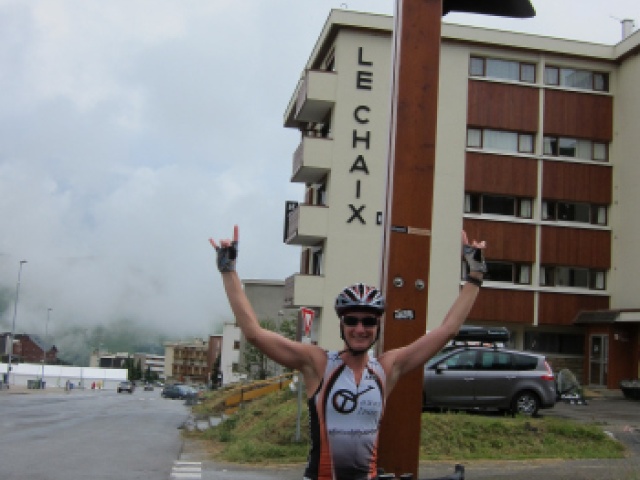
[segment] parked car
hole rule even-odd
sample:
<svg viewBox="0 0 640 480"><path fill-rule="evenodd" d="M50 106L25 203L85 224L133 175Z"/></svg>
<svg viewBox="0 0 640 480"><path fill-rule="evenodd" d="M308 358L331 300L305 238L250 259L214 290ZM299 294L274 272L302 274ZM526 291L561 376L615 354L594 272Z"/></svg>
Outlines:
<svg viewBox="0 0 640 480"><path fill-rule="evenodd" d="M135 388L134 384L132 382L128 381L123 381L118 384L117 391L118 393L127 392L131 394L132 394Z"/></svg>
<svg viewBox="0 0 640 480"><path fill-rule="evenodd" d="M165 385L161 393L162 398L177 399L181 399L194 398L198 396L199 392L193 388L187 385L179 384L174 384L170 385Z"/></svg>
<svg viewBox="0 0 640 480"><path fill-rule="evenodd" d="M153 391L154 389L154 388L153 384L149 383L145 383L144 387L144 391Z"/></svg>
<svg viewBox="0 0 640 480"><path fill-rule="evenodd" d="M539 409L552 408L557 400L557 391L554 373L543 355L506 349L495 344L495 328L491 336L493 346L485 346L481 330L471 334L467 330L461 334L466 344L449 346L429 361L424 367L423 396L423 409L458 409L462 410L483 409L501 410L507 412L535 415ZM475 341L477 345L468 345Z"/></svg>

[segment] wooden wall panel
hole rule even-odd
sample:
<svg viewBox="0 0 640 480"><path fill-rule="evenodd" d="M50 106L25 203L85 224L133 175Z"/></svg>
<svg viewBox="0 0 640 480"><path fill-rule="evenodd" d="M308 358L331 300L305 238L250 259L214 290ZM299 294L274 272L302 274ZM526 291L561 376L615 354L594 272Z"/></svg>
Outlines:
<svg viewBox="0 0 640 480"><path fill-rule="evenodd" d="M609 339L609 359L608 382L609 388L619 388L619 382L624 379L637 378L638 374L638 362L630 360L634 358L634 352L638 352L638 324L615 324L611 326L611 333Z"/></svg>
<svg viewBox="0 0 640 480"><path fill-rule="evenodd" d="M465 191L509 195L534 198L537 194L537 169L538 161L534 159L468 152L466 156L465 177Z"/></svg>
<svg viewBox="0 0 640 480"><path fill-rule="evenodd" d="M559 227L543 226L541 231L540 260L542 265L557 265L601 269L608 270L611 265L611 233L607 231Z"/></svg>
<svg viewBox="0 0 640 480"><path fill-rule="evenodd" d="M491 323L500 322L524 324L533 324L534 300L534 296L533 292L514 290L503 290L483 288L480 293L467 319L477 322Z"/></svg>
<svg viewBox="0 0 640 480"><path fill-rule="evenodd" d="M544 134L587 139L608 142L612 141L613 129L613 97L605 95L545 89L544 110Z"/></svg>
<svg viewBox="0 0 640 480"><path fill-rule="evenodd" d="M487 250L486 255L487 259L529 263L533 263L535 259L535 243L536 237L534 225L519 223L496 222L481 220L463 219L463 228L467 232L469 239L484 240L487 242Z"/></svg>
<svg viewBox="0 0 640 480"><path fill-rule="evenodd" d="M576 316L580 311L587 310L601 310L609 308L609 296L603 296L579 295L555 293L540 293L539 298L539 316L538 323L541 325L572 325Z"/></svg>
<svg viewBox="0 0 640 480"><path fill-rule="evenodd" d="M557 161L542 161L543 177L542 194L544 199L550 199L610 205L612 200L612 168L608 166L583 164Z"/></svg>
<svg viewBox="0 0 640 480"><path fill-rule="evenodd" d="M468 97L468 116L467 123L471 126L523 132L534 132L538 131L539 107L539 92L537 88L473 80L469 80Z"/></svg>

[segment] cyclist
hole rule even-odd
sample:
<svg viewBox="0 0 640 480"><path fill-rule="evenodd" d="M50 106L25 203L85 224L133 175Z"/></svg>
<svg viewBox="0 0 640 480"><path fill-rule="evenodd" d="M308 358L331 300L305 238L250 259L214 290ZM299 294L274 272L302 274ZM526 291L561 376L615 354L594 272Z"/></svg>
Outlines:
<svg viewBox="0 0 640 480"><path fill-rule="evenodd" d="M401 376L422 365L454 337L465 320L476 299L486 268L483 255L484 242L469 242L463 231L463 255L467 263L469 272L464 285L440 326L403 347L385 352L378 358L372 357L368 352L379 337L381 320L385 306L384 298L377 288L359 283L345 288L337 295L335 307L340 323L340 331L345 347L341 352L327 352L318 346L296 342L261 327L243 289L235 268L238 251L239 233L235 225L233 240L210 241L217 253L217 263L228 299L238 325L247 340L276 362L288 368L299 370L303 375L310 414L311 446L304 478L312 480L372 480L376 478L378 433L386 399Z"/></svg>

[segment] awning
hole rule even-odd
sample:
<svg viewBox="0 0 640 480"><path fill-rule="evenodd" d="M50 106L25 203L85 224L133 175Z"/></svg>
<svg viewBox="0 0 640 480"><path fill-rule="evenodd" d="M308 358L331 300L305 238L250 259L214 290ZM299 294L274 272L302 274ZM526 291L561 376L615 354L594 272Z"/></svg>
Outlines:
<svg viewBox="0 0 640 480"><path fill-rule="evenodd" d="M579 312L574 319L573 323L578 325L591 324L602 324L625 323L640 323L640 309L619 309L615 310L607 310L585 311Z"/></svg>

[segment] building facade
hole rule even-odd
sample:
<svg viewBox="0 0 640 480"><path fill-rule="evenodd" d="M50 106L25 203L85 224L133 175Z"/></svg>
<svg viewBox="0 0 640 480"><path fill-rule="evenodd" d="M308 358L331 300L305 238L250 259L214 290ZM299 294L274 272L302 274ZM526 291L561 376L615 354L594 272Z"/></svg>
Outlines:
<svg viewBox="0 0 640 480"><path fill-rule="evenodd" d="M165 343L165 359L164 374L167 381L185 383L192 383L208 385L210 381L212 361L209 357L209 346L207 341L203 339L194 339L189 341L175 342L171 342Z"/></svg>
<svg viewBox="0 0 640 480"><path fill-rule="evenodd" d="M135 353L133 357L136 365L140 364L143 377L144 379L148 372L153 377L163 380L165 379L164 374L165 357L163 355L159 355L146 353Z"/></svg>
<svg viewBox="0 0 640 480"><path fill-rule="evenodd" d="M246 279L242 281L242 286L257 317L259 322L266 321L271 322L278 332L283 321L288 320L297 321L298 309L293 309L283 308L282 301L284 289L284 281L255 279ZM252 378L256 378L256 365L247 365L247 358L246 353L247 343L243 334L240 343L240 350L239 354L240 362L240 370L244 373L249 374ZM284 373L284 368L275 362L269 360L269 364L267 369L269 374L275 376Z"/></svg>
<svg viewBox="0 0 640 480"><path fill-rule="evenodd" d="M44 340L41 336L32 334L15 334L13 340L12 363L34 363L57 364L58 362L57 355L58 351L56 346ZM3 353L2 357L2 361L8 361L8 354L9 350L8 345L11 337L11 333L4 333L0 335L0 349Z"/></svg>
<svg viewBox="0 0 640 480"><path fill-rule="evenodd" d="M640 78L640 32L633 33L616 45L603 45L479 28L444 24L442 31L437 139L432 221L427 330L438 325L456 296L463 279L459 240L463 228L471 238L487 240L489 275L467 323L510 328L513 347L547 354L556 370L570 367L588 386L616 388L621 379L639 377L640 308L634 278L640 262L634 247L640 237L640 216L635 207L638 197L640 137L635 132L640 115L640 100L634 90ZM286 203L284 242L301 248L300 271L285 280L285 304L289 307L311 307L317 312L311 339L326 348L341 347L333 301L341 287L359 281L379 285L382 253L382 216L386 194L386 174L389 140L393 18L334 9L329 16L284 114L284 126L301 130L300 142L293 155L291 181L306 184L305 198Z"/></svg>
<svg viewBox="0 0 640 480"><path fill-rule="evenodd" d="M222 375L222 385L239 382L248 376L241 371L240 363L241 359L240 355L241 343L241 329L234 323L225 323L223 326L220 371Z"/></svg>

